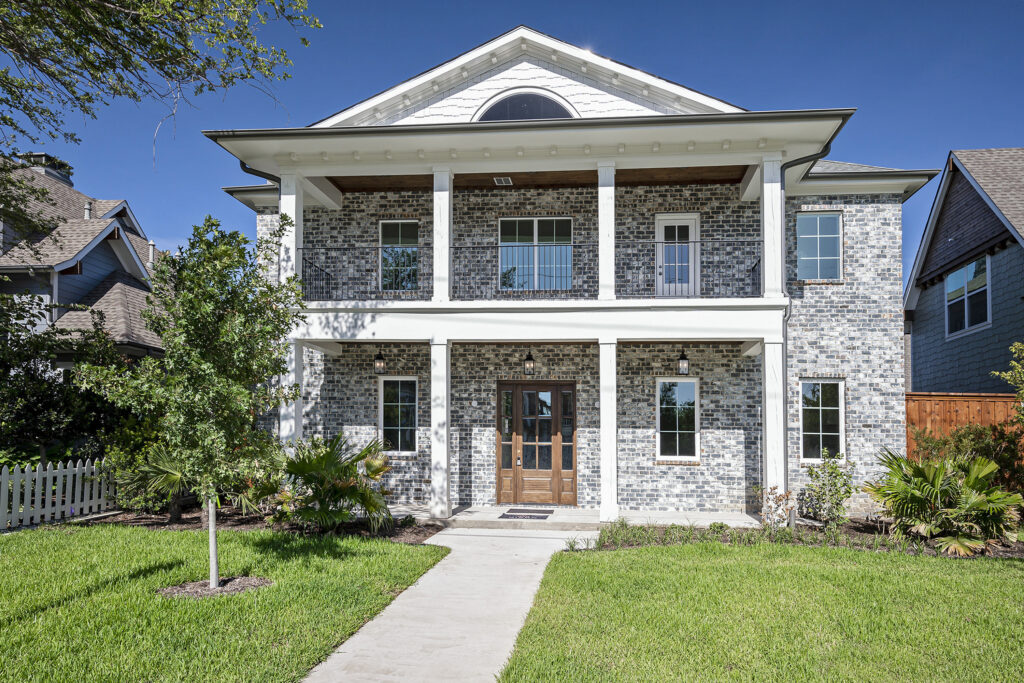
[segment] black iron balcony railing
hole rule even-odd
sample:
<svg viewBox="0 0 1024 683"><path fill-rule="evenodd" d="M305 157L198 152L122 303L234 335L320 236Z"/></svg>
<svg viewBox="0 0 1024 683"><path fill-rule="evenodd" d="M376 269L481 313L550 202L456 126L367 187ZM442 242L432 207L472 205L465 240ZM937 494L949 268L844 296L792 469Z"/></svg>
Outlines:
<svg viewBox="0 0 1024 683"><path fill-rule="evenodd" d="M615 245L616 297L621 298L736 298L758 297L762 295L761 266L763 242L758 239L741 240L657 241L631 241L617 240Z"/></svg>
<svg viewBox="0 0 1024 683"><path fill-rule="evenodd" d="M416 246L353 246L349 247L306 247L299 249L304 296L306 301L369 300L430 300L432 292L432 255L430 249Z"/></svg>
<svg viewBox="0 0 1024 683"><path fill-rule="evenodd" d="M451 247L451 298L457 300L532 299L584 299L597 297L598 281L598 246L594 244L568 243L516 243L512 244L497 244L455 245Z"/></svg>

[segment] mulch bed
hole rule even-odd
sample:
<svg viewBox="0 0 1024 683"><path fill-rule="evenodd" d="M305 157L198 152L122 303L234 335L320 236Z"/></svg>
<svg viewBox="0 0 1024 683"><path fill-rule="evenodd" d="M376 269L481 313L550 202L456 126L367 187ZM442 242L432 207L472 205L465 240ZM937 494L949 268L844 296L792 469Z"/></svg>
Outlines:
<svg viewBox="0 0 1024 683"><path fill-rule="evenodd" d="M153 530L190 531L207 530L202 522L199 508L183 511L181 522L171 524L166 514L159 515L125 512L86 522L84 524L117 524L147 528ZM372 533L365 523L358 522L343 525L335 532L341 535L354 535L385 538L394 542L408 544L420 544L443 529L441 525L429 522L406 525L400 524L401 519L396 519L393 528ZM309 533L300 527L287 525L269 525L261 515L244 515L239 511L226 505L217 512L217 530L242 531L269 529L299 534Z"/></svg>
<svg viewBox="0 0 1024 683"><path fill-rule="evenodd" d="M210 588L209 580L195 581L161 589L157 592L164 596L177 598L181 597L198 599L245 592L255 590L262 587L272 585L272 580L261 577L237 576L221 578L219 588Z"/></svg>

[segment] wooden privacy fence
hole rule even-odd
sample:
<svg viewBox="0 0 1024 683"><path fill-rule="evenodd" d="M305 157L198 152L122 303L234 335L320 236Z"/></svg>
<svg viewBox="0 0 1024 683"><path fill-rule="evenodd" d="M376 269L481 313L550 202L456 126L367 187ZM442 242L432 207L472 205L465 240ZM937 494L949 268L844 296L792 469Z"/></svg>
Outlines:
<svg viewBox="0 0 1024 683"><path fill-rule="evenodd" d="M109 476L103 472L103 460L60 463L55 467L52 462L45 467L40 464L36 468L15 466L11 471L6 465L0 471L0 531L47 522L56 522L112 509L114 488Z"/></svg>
<svg viewBox="0 0 1024 683"><path fill-rule="evenodd" d="M992 425L1008 422L1016 412L1016 394L950 393L906 392L907 456L912 456L915 445L913 435L914 429L922 429L936 435L945 434L955 427L969 424Z"/></svg>

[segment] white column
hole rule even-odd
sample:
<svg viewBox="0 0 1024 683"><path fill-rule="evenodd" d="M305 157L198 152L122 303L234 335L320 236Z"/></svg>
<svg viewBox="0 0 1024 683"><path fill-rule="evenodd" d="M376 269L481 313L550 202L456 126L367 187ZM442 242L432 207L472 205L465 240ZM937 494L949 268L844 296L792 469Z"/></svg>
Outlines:
<svg viewBox="0 0 1024 683"><path fill-rule="evenodd" d="M786 491L786 434L785 395L786 386L783 349L783 344L766 342L763 349L763 408L762 412L763 428L764 486L766 490L775 485L780 493Z"/></svg>
<svg viewBox="0 0 1024 683"><path fill-rule="evenodd" d="M447 302L450 298L450 241L453 197L452 188L453 175L449 168L433 168L433 302Z"/></svg>
<svg viewBox="0 0 1024 683"><path fill-rule="evenodd" d="M59 310L57 307L60 301L59 294L59 276L55 269L51 274L51 308L48 314L49 322L54 323L59 317Z"/></svg>
<svg viewBox="0 0 1024 683"><path fill-rule="evenodd" d="M600 521L613 521L618 518L617 483L617 361L616 357L617 347L616 340L599 342L599 375L600 393L599 414L600 436L600 466L601 486Z"/></svg>
<svg viewBox="0 0 1024 683"><path fill-rule="evenodd" d="M761 167L762 189L762 231L764 242L764 251L762 261L764 296L781 296L784 290L785 264L785 245L784 200L781 171L781 155L777 153L763 155Z"/></svg>
<svg viewBox="0 0 1024 683"><path fill-rule="evenodd" d="M281 282L293 275L301 276L301 260L299 251L303 244L303 199L301 177L295 174L281 174L280 191L279 213L290 217L294 224L286 230L282 236L279 271Z"/></svg>
<svg viewBox="0 0 1024 683"><path fill-rule="evenodd" d="M296 400L285 404L280 407L279 420L279 434L282 441L286 442L302 440L303 404L301 390L303 379L303 343L295 341L291 343L288 353L286 373L281 376L282 387L289 387L297 384L300 388L300 393Z"/></svg>
<svg viewBox="0 0 1024 683"><path fill-rule="evenodd" d="M615 169L614 162L599 162L598 167L598 255L599 280L598 297L601 301L615 299Z"/></svg>
<svg viewBox="0 0 1024 683"><path fill-rule="evenodd" d="M430 362L431 366L430 385L431 405L430 416L431 434L430 515L434 518L447 518L451 516L451 507L448 476L449 466L450 422L450 346L447 340L432 340L430 346Z"/></svg>

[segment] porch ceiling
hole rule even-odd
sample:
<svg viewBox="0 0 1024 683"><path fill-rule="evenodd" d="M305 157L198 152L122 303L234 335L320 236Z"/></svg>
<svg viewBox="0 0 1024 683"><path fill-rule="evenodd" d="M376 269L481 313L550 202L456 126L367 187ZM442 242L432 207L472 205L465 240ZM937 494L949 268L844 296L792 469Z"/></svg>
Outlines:
<svg viewBox="0 0 1024 683"><path fill-rule="evenodd" d="M453 183L456 190L475 189L502 189L547 188L596 186L598 179L597 170L518 172L503 172L498 170L490 173L473 173L455 174ZM642 185L736 184L741 182L747 168L744 164L723 166L702 166L690 167L622 169L616 173L616 184L624 186ZM414 190L431 191L433 179L431 174L411 174L407 175L378 175L332 176L327 179L341 192L368 192ZM512 186L497 186L493 178L502 176L511 178Z"/></svg>

